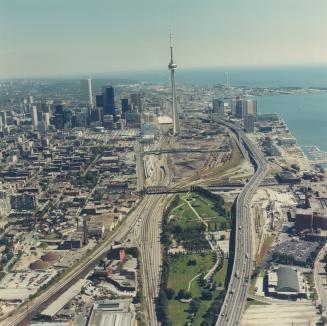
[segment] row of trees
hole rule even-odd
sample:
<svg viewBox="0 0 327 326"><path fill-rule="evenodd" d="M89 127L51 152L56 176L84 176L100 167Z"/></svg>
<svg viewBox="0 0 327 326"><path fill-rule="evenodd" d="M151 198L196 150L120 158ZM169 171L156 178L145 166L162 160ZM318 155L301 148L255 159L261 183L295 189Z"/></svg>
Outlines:
<svg viewBox="0 0 327 326"><path fill-rule="evenodd" d="M162 269L160 287L158 298L156 304L156 311L158 320L162 326L171 326L172 324L168 317L168 313L167 309L168 305L168 300L171 300L175 294L174 290L167 288L169 272L168 259L168 251L170 243L170 234L168 218L170 211L178 205L179 200L179 196L177 195L170 204L168 208L164 211L162 221L162 225L161 242L163 246Z"/></svg>

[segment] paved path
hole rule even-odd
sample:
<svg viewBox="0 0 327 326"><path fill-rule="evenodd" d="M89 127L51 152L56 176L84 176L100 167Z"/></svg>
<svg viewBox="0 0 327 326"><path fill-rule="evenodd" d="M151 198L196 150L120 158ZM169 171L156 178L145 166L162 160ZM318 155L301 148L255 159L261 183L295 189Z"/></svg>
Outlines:
<svg viewBox="0 0 327 326"><path fill-rule="evenodd" d="M193 281L198 278L201 274L202 273L198 274L190 280L188 286L188 290L186 291L190 291L191 286Z"/></svg>

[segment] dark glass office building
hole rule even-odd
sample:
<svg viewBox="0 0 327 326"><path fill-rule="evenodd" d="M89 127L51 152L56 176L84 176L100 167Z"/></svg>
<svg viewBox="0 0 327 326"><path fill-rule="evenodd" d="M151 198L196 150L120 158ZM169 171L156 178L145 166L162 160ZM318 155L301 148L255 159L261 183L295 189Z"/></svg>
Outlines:
<svg viewBox="0 0 327 326"><path fill-rule="evenodd" d="M111 86L105 86L107 87L103 87L103 103L104 115L112 115L115 117L116 114L115 109L114 89L112 86Z"/></svg>

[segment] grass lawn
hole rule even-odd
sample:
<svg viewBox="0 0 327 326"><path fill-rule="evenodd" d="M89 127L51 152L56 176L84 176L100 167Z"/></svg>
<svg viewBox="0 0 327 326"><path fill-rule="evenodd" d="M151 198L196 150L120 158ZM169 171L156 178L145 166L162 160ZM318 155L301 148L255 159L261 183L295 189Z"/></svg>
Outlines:
<svg viewBox="0 0 327 326"><path fill-rule="evenodd" d="M168 288L174 288L176 295L181 288L187 291L190 280L200 273L208 271L214 264L213 253L208 253L203 255L197 254L191 254L183 256L173 257L169 257L169 269ZM189 315L188 309L189 305L188 303L182 303L177 300L173 299L168 302L168 310L169 318L175 326L184 325ZM202 300L200 307L192 324L196 326L200 326L207 311L210 307L214 299L208 301ZM222 269L214 275L214 280L218 283L224 284L227 270L228 261L225 259ZM198 279L197 279L192 282L190 289L193 298L200 297L203 290L199 284ZM188 266L187 262L191 259L195 259L198 263L194 266ZM213 296L216 297L218 293L217 291L213 292Z"/></svg>
<svg viewBox="0 0 327 326"><path fill-rule="evenodd" d="M181 197L177 205L178 208L174 210L173 210L171 215L175 215L179 224L184 228L188 226L191 221L195 221L197 224L197 218L196 216L190 207L184 202L182 198Z"/></svg>
<svg viewBox="0 0 327 326"><path fill-rule="evenodd" d="M181 289L188 291L189 285L192 298L200 298L203 290L200 280L201 276L195 279L190 283L191 280L200 274L204 274L208 272L216 262L216 254L212 252L202 253L191 253L184 255L168 256L168 277L167 288L173 288L176 296ZM180 196L177 206L171 213L176 219L170 222L178 225L185 229L192 224L197 224L202 223L190 207L189 204L191 204L195 211L210 225L209 228L214 230L217 225L219 231L221 227L221 223L226 223L229 227L229 220L214 209L215 203L206 197L193 193L189 193L184 196ZM173 325L180 326L185 325L189 315L189 303L183 303L174 298L169 300L167 309L169 318ZM219 293L218 291L212 291L213 296L212 300L201 300L199 309L191 325L200 326L206 313ZM229 260L225 259L221 270L214 274L213 278L216 283L224 285ZM188 264L190 260L195 260L197 264L193 265Z"/></svg>
<svg viewBox="0 0 327 326"><path fill-rule="evenodd" d="M218 230L222 229L221 224L223 223L227 224L227 228L231 227L229 219L224 216L220 215L214 208L215 204L209 199L203 196L196 194L192 193L188 193L187 195L181 196L177 204L177 208L170 213L176 217L176 221L183 229L190 225L190 223L201 223L193 211L189 206L188 203L192 205L196 212L207 222L209 226L209 230Z"/></svg>
<svg viewBox="0 0 327 326"><path fill-rule="evenodd" d="M181 256L175 256L169 257L169 269L168 288L173 288L177 294L179 290L183 289L187 291L190 280L194 278L198 274L207 272L214 264L213 257L213 253L207 253L205 254L189 254ZM192 296L194 297L199 296L201 292L201 289L196 279L192 284L191 288ZM188 266L189 260L196 260L196 265L192 266Z"/></svg>
<svg viewBox="0 0 327 326"><path fill-rule="evenodd" d="M214 208L214 203L210 200L202 196L196 194L195 196L193 193L191 197L189 194L188 198L193 198L193 201L190 201L193 207L200 216L207 222L209 226L209 230L214 230L217 228L219 231L222 227L221 226L222 222L227 224L227 228L229 228L229 224L228 219L224 216L220 215Z"/></svg>
<svg viewBox="0 0 327 326"><path fill-rule="evenodd" d="M187 292L189 283L196 275L207 272L214 264L213 255L212 253L208 253L204 254L190 254L183 256L173 257L169 257L169 269L168 288L174 288L176 295L179 290L183 289ZM169 318L175 326L184 325L188 315L188 311L189 303L182 303L177 300L173 299L168 302L168 310ZM198 282L198 278L192 282L190 289L193 298L202 296L201 295L202 290ZM211 301L202 301L197 317L200 322L194 325L200 325L202 320L202 315L210 308ZM190 259L194 259L198 262L193 266L188 266L188 262Z"/></svg>

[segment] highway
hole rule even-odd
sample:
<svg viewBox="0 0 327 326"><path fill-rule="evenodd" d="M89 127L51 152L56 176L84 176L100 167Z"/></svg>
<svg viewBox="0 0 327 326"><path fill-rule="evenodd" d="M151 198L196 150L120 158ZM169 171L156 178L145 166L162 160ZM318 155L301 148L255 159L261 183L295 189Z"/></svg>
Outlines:
<svg viewBox="0 0 327 326"><path fill-rule="evenodd" d="M252 229L250 211L250 205L253 195L265 177L267 170L267 163L261 151L254 146L243 131L236 126L224 120L217 121L233 131L243 143L245 148L253 160L256 166L256 172L244 187L237 198L236 203L235 236L235 244L233 268L225 299L215 326L239 325L247 298L249 283L252 271L254 255L252 244Z"/></svg>

